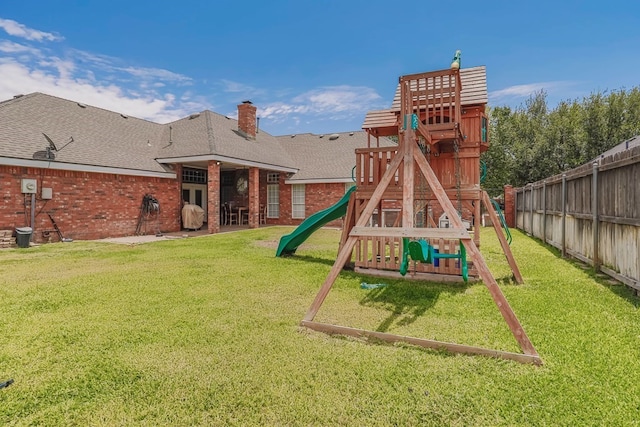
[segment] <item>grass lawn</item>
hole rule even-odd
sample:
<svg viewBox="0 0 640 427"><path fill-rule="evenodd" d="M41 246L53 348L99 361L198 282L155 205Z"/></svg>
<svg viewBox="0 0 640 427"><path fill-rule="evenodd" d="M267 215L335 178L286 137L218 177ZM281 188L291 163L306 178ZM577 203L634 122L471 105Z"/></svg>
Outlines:
<svg viewBox="0 0 640 427"><path fill-rule="evenodd" d="M94 242L57 243L26 249L0 251L0 382L13 377L15 384L0 390L0 425L180 426L184 425L229 426L387 426L561 425L565 426L640 425L640 329L639 300L625 287L597 278L578 264L558 258L558 253L514 230L512 247L526 284L515 285L494 233L483 229L481 250L505 295L544 362L542 367L479 356L454 355L402 344L390 345L316 333L298 326L329 270L337 253L339 230L317 231L292 258L274 258L278 238L292 229L275 227L234 233L129 246ZM518 347L483 284L441 284L370 278L343 271L317 316L317 321L517 352ZM388 284L384 288L361 290L362 282Z"/></svg>

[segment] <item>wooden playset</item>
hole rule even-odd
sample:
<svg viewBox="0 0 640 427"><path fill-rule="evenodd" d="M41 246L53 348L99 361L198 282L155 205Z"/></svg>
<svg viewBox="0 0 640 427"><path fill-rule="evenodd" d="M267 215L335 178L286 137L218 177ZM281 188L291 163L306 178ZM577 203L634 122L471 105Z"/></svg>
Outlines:
<svg viewBox="0 0 640 427"><path fill-rule="evenodd" d="M392 342L401 341L429 348L440 348L455 352L486 355L516 360L520 362L540 364L541 360L487 266L478 248L480 244L481 204L489 214L516 281L522 284L522 278L500 227L500 221L487 193L480 188L480 154L488 148L487 121L485 114L486 96L480 96L473 90L483 84L486 95L486 79L483 66L461 71L459 51L449 69L400 77L396 98L390 110L369 112L363 126L369 135L369 148L356 149L355 188L349 201L338 255L332 268L301 324L317 331L355 336L366 336ZM314 322L315 317L341 270L352 261L357 272L369 275L397 277L434 281L479 279L483 281L524 354L515 353ZM373 142L384 136L397 138L397 146L381 147ZM382 212L394 207L398 214L393 224L386 224Z"/></svg>

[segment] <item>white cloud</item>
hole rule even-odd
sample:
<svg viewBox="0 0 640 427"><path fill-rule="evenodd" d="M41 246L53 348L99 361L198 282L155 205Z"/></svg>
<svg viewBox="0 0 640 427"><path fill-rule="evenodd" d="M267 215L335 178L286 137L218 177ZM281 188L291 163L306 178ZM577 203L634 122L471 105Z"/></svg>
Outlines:
<svg viewBox="0 0 640 427"><path fill-rule="evenodd" d="M40 50L21 44L13 42L6 40L2 40L0 43L0 52L9 53L9 54L18 53L28 53L34 55L40 55Z"/></svg>
<svg viewBox="0 0 640 427"><path fill-rule="evenodd" d="M222 79L221 82L223 85L223 90L226 92L236 93L245 92L253 92L255 89L251 86L241 83L225 79Z"/></svg>
<svg viewBox="0 0 640 427"><path fill-rule="evenodd" d="M371 109L380 108L381 97L372 88L349 86L340 86L324 87L303 93L295 97L289 102L271 103L260 109L259 114L261 118L269 119L276 123L288 120L297 115L310 115L319 116L331 120L339 120L362 115Z"/></svg>
<svg viewBox="0 0 640 427"><path fill-rule="evenodd" d="M33 92L40 92L84 103L113 111L121 112L131 116L162 123L179 119L197 110L207 108L199 103L188 100L176 102L175 95L168 93L161 95L150 93L137 96L131 96L126 89L114 84L101 84L88 80L75 78L70 74L73 68L67 61L50 61L50 65L54 66L53 71L42 68L30 68L23 64L10 60L5 59L0 62L0 75L4 76L0 81L0 99L9 99L19 93L25 94Z"/></svg>
<svg viewBox="0 0 640 427"><path fill-rule="evenodd" d="M208 97L216 96L216 103L232 111L227 115L235 118L237 111L234 105L245 99L253 100L259 108L259 116L272 123L285 123L289 126L321 121L348 120L360 120L370 109L386 108L379 95L372 88L353 86L339 86L321 87L295 96L290 88L277 91L267 91L245 83L224 79L203 88L203 83L185 75L168 70L127 63L120 58L80 50L60 44L49 45L40 49L33 41L53 41L63 39L55 34L35 30L11 20L0 19L0 27L12 36L21 37L32 42L17 43L9 40L0 40L0 77L0 100L10 99L13 95L40 92L72 100L156 122L163 123L185 117L194 112L212 108L212 101L201 94L212 86L217 86L213 94L209 93ZM261 103L261 99L277 99L279 102Z"/></svg>
<svg viewBox="0 0 640 427"><path fill-rule="evenodd" d="M119 58L83 51L61 45L56 45L41 49L31 46L29 42L19 43L7 40L0 40L0 52L5 53L0 59L0 100L9 99L15 95L40 92L84 103L156 122L172 121L209 107L205 99L188 94L177 96L173 93L178 87L194 84L190 77L164 69L143 67L126 64ZM32 41L50 41L63 40L58 35L32 29L12 20L0 19L0 27L10 35Z"/></svg>
<svg viewBox="0 0 640 427"><path fill-rule="evenodd" d="M550 82L541 82L510 86L506 88L490 92L489 95L491 102L502 102L515 99L527 98L535 93L543 90L548 93L565 88L574 84L573 82L565 81L552 81Z"/></svg>
<svg viewBox="0 0 640 427"><path fill-rule="evenodd" d="M58 41L63 39L62 37L54 34L33 29L28 27L13 20L0 18L0 27L8 34L17 37L24 38L28 40L41 41L45 40L54 41Z"/></svg>
<svg viewBox="0 0 640 427"><path fill-rule="evenodd" d="M180 82L184 83L193 81L192 79L186 76L166 70L162 69L152 68L145 68L127 67L125 68L116 68L119 70L124 71L136 77L147 80L160 79L166 81Z"/></svg>

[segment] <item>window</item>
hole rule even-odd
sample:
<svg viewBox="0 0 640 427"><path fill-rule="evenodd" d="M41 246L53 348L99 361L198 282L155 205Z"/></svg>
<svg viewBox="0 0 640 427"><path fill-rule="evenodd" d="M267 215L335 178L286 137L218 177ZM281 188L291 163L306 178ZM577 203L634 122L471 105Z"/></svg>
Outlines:
<svg viewBox="0 0 640 427"><path fill-rule="evenodd" d="M279 182L279 173L267 173L267 183L270 184L278 184Z"/></svg>
<svg viewBox="0 0 640 427"><path fill-rule="evenodd" d="M222 172L221 175L221 185L224 186L233 186L234 184L234 172Z"/></svg>
<svg viewBox="0 0 640 427"><path fill-rule="evenodd" d="M184 183L207 184L207 170L197 169L190 168L184 167L182 171L182 182Z"/></svg>
<svg viewBox="0 0 640 427"><path fill-rule="evenodd" d="M267 187L267 218L279 218L279 184L268 184Z"/></svg>
<svg viewBox="0 0 640 427"><path fill-rule="evenodd" d="M296 218L300 219L305 218L305 184L292 184L292 218Z"/></svg>

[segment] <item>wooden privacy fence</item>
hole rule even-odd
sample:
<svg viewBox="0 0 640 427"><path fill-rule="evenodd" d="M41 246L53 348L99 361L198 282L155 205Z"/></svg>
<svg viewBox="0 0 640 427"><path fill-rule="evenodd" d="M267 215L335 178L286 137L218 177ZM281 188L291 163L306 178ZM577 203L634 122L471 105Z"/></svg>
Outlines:
<svg viewBox="0 0 640 427"><path fill-rule="evenodd" d="M516 227L561 250L563 256L569 255L594 266L596 271L600 271L640 291L640 146L595 161L558 175L515 189L515 217Z"/></svg>

